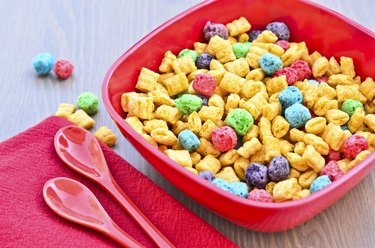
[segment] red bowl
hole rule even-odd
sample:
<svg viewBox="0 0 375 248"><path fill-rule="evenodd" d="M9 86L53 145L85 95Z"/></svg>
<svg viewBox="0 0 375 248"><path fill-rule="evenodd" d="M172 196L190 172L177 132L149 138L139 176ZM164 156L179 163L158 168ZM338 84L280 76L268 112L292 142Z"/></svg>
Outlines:
<svg viewBox="0 0 375 248"><path fill-rule="evenodd" d="M124 122L125 113L121 110L120 99L122 93L134 90L137 78L141 67L146 67L156 72L166 50L176 53L185 48L192 48L195 41L203 41L202 30L205 22L209 20L214 22L227 23L241 16L246 17L254 28L263 29L267 23L274 21L283 21L291 28L291 41L305 41L311 51L318 51L326 56L348 56L354 59L357 74L363 78L367 76L375 77L375 51L373 47L375 43L375 34L369 30L333 11L309 1L283 0L269 0L266 5L264 0L218 0L216 1L206 1L191 8L168 21L150 33L121 56L111 67L105 76L102 88L102 95L104 103L110 115L124 135L155 169L179 189L202 205L223 217L237 224L256 231L273 232L292 228L303 223L319 213L343 196L366 176L374 166L375 155L374 153L344 176L324 189L306 198L296 201L277 203L263 203L251 201L228 193L195 175L173 161L152 146Z"/></svg>

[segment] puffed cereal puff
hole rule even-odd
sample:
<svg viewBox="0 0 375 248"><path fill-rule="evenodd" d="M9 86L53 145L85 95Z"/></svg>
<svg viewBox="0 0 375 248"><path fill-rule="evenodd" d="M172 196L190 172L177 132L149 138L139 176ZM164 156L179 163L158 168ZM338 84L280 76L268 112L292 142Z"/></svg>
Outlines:
<svg viewBox="0 0 375 248"><path fill-rule="evenodd" d="M249 42L245 42L243 43L236 43L232 45L232 49L235 55L236 59L243 58L245 58L251 46L251 43Z"/></svg>
<svg viewBox="0 0 375 248"><path fill-rule="evenodd" d="M232 128L228 126L224 126L224 127L217 128L212 131L212 142L215 148L220 151L223 152L233 149L236 146L237 142L237 136L235 132Z"/></svg>
<svg viewBox="0 0 375 248"><path fill-rule="evenodd" d="M291 85L298 81L298 74L296 70L290 67L284 67L284 68L277 70L273 75L273 77L278 77L284 75L286 76L286 78L288 85Z"/></svg>
<svg viewBox="0 0 375 248"><path fill-rule="evenodd" d="M297 71L298 81L301 81L305 79L309 79L311 77L312 73L312 72L307 62L302 60L296 60L291 66L290 64L290 68L292 68L296 70Z"/></svg>
<svg viewBox="0 0 375 248"><path fill-rule="evenodd" d="M273 189L273 201L276 202L280 202L290 200L292 199L294 195L301 191L301 187L298 183L296 178L291 178L286 180L276 183Z"/></svg>
<svg viewBox="0 0 375 248"><path fill-rule="evenodd" d="M353 159L361 152L368 149L369 145L368 146L368 142L363 136L356 134L347 138L344 142L343 147L343 151L344 155L348 158L352 158Z"/></svg>
<svg viewBox="0 0 375 248"><path fill-rule="evenodd" d="M299 128L303 126L311 119L311 115L309 110L306 107L299 103L296 103L286 109L285 112L285 117L289 124L294 128Z"/></svg>
<svg viewBox="0 0 375 248"><path fill-rule="evenodd" d="M94 134L94 136L99 140L108 146L111 147L116 143L117 139L116 135L113 133L111 129L110 129L106 126L101 126Z"/></svg>
<svg viewBox="0 0 375 248"><path fill-rule="evenodd" d="M184 49L181 51L180 52L177 57L180 58L185 56L188 55L192 58L194 62L196 62L198 57L198 53L196 51L188 49Z"/></svg>
<svg viewBox="0 0 375 248"><path fill-rule="evenodd" d="M76 108L77 107L73 104L61 103L58 108L55 114L57 116L63 117L67 119L69 118L69 116L73 114Z"/></svg>
<svg viewBox="0 0 375 248"><path fill-rule="evenodd" d="M58 60L54 66L53 69L56 75L61 79L66 79L72 74L74 67L69 61L61 59L62 60Z"/></svg>
<svg viewBox="0 0 375 248"><path fill-rule="evenodd" d="M279 69L281 69L283 65L281 59L278 57L272 54L267 52L259 58L259 64L262 69L265 73L266 75L271 76Z"/></svg>
<svg viewBox="0 0 375 248"><path fill-rule="evenodd" d="M233 128L234 128L235 132L242 136L246 134L253 124L254 120L251 114L247 111L244 109L238 108L233 110L232 110L227 116L225 120L226 123Z"/></svg>
<svg viewBox="0 0 375 248"><path fill-rule="evenodd" d="M80 109L84 110L87 114L91 115L95 114L98 110L99 106L99 102L98 98L94 93L90 92L85 92L81 94L80 94L77 99L77 105Z"/></svg>
<svg viewBox="0 0 375 248"><path fill-rule="evenodd" d="M185 150L190 150L188 151L194 150L200 146L200 142L198 138L192 131L188 130L184 130L178 134L178 139L180 143Z"/></svg>
<svg viewBox="0 0 375 248"><path fill-rule="evenodd" d="M181 113L183 115L191 113L200 109L202 105L202 99L195 95L185 94L175 100L175 106Z"/></svg>
<svg viewBox="0 0 375 248"><path fill-rule="evenodd" d="M320 175L327 175L332 182L336 180L344 175L344 172L341 170L336 161L332 160L333 161L328 162L326 166L321 170Z"/></svg>
<svg viewBox="0 0 375 248"><path fill-rule="evenodd" d="M258 163L254 163L256 162L250 164L247 168L245 173L246 181L248 185L263 189L265 189L264 188L268 182L268 169L265 165Z"/></svg>
<svg viewBox="0 0 375 248"><path fill-rule="evenodd" d="M35 70L38 75L46 75L53 69L55 61L54 60L54 59L50 53L40 53L33 59L32 63Z"/></svg>
<svg viewBox="0 0 375 248"><path fill-rule="evenodd" d="M210 182L212 182L215 178L212 172L208 170L204 170L202 171L198 174L201 178L202 178Z"/></svg>
<svg viewBox="0 0 375 248"><path fill-rule="evenodd" d="M220 178L215 178L212 182L213 184L222 189L228 192L229 192L233 191L231 189L230 183Z"/></svg>
<svg viewBox="0 0 375 248"><path fill-rule="evenodd" d="M248 196L248 189L249 191L247 184L243 182L232 182L230 183L231 191L232 193L240 197L247 198Z"/></svg>
<svg viewBox="0 0 375 248"><path fill-rule="evenodd" d="M273 198L271 194L265 190L263 189L255 189L248 193L248 199L251 200L261 202L269 202L269 203L273 202Z"/></svg>
<svg viewBox="0 0 375 248"><path fill-rule="evenodd" d="M94 125L95 124L95 120L90 117L86 112L81 109L79 110L76 111L76 112L69 116L68 120L83 128L88 129L92 128Z"/></svg>
<svg viewBox="0 0 375 248"><path fill-rule="evenodd" d="M287 88L283 90L279 93L278 98L281 104L284 111L289 107L296 103L302 103L303 97L302 93L301 92L297 87L293 86L288 86Z"/></svg>
<svg viewBox="0 0 375 248"><path fill-rule="evenodd" d="M258 30L251 30L249 33L249 41L251 42L257 39L257 37L264 31Z"/></svg>
<svg viewBox="0 0 375 248"><path fill-rule="evenodd" d="M354 113L357 108L362 108L363 110L363 105L360 101L351 99L348 99L344 101L341 106L341 110L348 114L351 117Z"/></svg>
<svg viewBox="0 0 375 248"><path fill-rule="evenodd" d="M331 184L331 180L329 179L328 175L325 175L317 177L311 185L310 188L310 192L313 193L314 193L324 188L330 184Z"/></svg>
<svg viewBox="0 0 375 248"><path fill-rule="evenodd" d="M285 52L286 51L290 48L290 45L288 41L284 40L278 40L275 44L283 48Z"/></svg>
<svg viewBox="0 0 375 248"><path fill-rule="evenodd" d="M268 169L268 175L272 181L276 182L284 180L288 178L290 172L290 168L288 160L285 157L281 156L277 156L273 158L269 164Z"/></svg>
<svg viewBox="0 0 375 248"><path fill-rule="evenodd" d="M216 87L217 81L216 83L216 78L208 74L199 74L197 75L196 75L192 85L195 91L199 94L210 97L211 96L212 96Z"/></svg>
<svg viewBox="0 0 375 248"><path fill-rule="evenodd" d="M215 58L213 56L207 53L201 53L198 57L196 61L196 65L198 69L210 69L210 65L211 61Z"/></svg>
<svg viewBox="0 0 375 248"><path fill-rule="evenodd" d="M210 39L216 35L224 39L227 39L229 34L228 31L228 30L225 25L217 23L212 23L209 21L208 20L203 29L204 39L205 37L206 41L210 41Z"/></svg>
<svg viewBox="0 0 375 248"><path fill-rule="evenodd" d="M281 22L271 22L273 23L269 23L266 27L266 29L272 31L280 40L284 40L288 41L290 37L290 32L288 27L285 23Z"/></svg>

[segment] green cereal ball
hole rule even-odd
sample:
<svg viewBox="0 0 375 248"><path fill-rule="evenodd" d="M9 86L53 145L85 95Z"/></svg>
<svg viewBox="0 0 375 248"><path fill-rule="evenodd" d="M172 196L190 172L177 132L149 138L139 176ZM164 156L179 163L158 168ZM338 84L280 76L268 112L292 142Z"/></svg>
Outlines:
<svg viewBox="0 0 375 248"><path fill-rule="evenodd" d="M189 55L190 55L190 56L193 60L195 63L198 57L198 53L196 51L187 49L183 49L178 55L178 58L185 57L183 56Z"/></svg>
<svg viewBox="0 0 375 248"><path fill-rule="evenodd" d="M78 96L77 103L78 107L83 110L89 115L93 115L94 114L98 111L99 103L98 97L93 93L91 92L84 92Z"/></svg>
<svg viewBox="0 0 375 248"><path fill-rule="evenodd" d="M341 110L346 113L351 117L357 108L359 108L359 107L363 109L363 105L360 101L351 99L346 99L341 106Z"/></svg>
<svg viewBox="0 0 375 248"><path fill-rule="evenodd" d="M235 55L236 59L243 58L245 58L250 48L252 43L250 42L245 42L243 43L236 43L232 45L232 49Z"/></svg>
<svg viewBox="0 0 375 248"><path fill-rule="evenodd" d="M246 134L253 124L254 120L251 114L247 111L244 109L238 108L233 110L226 116L225 122L235 130L237 134L242 135L242 136Z"/></svg>
<svg viewBox="0 0 375 248"><path fill-rule="evenodd" d="M202 104L202 99L199 97L195 95L187 94L185 94L175 100L175 104L176 108L178 108L182 115L183 115L197 111L201 108Z"/></svg>

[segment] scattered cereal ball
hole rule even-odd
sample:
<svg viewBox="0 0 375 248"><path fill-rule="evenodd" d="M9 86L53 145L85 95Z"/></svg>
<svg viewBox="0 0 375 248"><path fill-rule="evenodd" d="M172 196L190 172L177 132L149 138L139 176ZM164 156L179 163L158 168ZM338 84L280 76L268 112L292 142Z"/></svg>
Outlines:
<svg viewBox="0 0 375 248"><path fill-rule="evenodd" d="M178 134L178 138L179 142L185 150L190 150L188 151L194 150L200 146L200 142L197 136L190 130L187 129L182 131Z"/></svg>
<svg viewBox="0 0 375 248"><path fill-rule="evenodd" d="M267 30L269 30L275 34L280 40L284 40L288 41L290 37L290 32L286 24L282 22L271 22L273 23L269 23L266 27Z"/></svg>
<svg viewBox="0 0 375 248"><path fill-rule="evenodd" d="M359 153L363 151L368 149L368 142L363 136L359 135L356 134L349 137L344 141L343 148L343 152L346 157L354 159Z"/></svg>
<svg viewBox="0 0 375 248"><path fill-rule="evenodd" d="M196 75L192 85L195 91L199 94L207 96L212 96L216 87L217 81L216 83L216 78L211 75L207 74L199 74L197 75Z"/></svg>
<svg viewBox="0 0 375 248"><path fill-rule="evenodd" d="M302 103L303 96L301 92L297 87L293 86L288 86L287 88L283 90L279 93L278 98L280 102L282 105L283 109L285 109L292 105L296 103Z"/></svg>
<svg viewBox="0 0 375 248"><path fill-rule="evenodd" d="M346 99L341 106L341 110L348 114L351 117L354 113L354 111L358 108L362 108L363 110L363 105L360 101L351 99Z"/></svg>
<svg viewBox="0 0 375 248"><path fill-rule="evenodd" d="M224 126L219 128L215 128L212 132L212 142L215 148L220 151L223 152L233 149L236 146L237 142L237 136L235 132L231 127L227 126Z"/></svg>
<svg viewBox="0 0 375 248"><path fill-rule="evenodd" d="M236 59L243 58L245 58L251 46L251 43L249 42L245 42L243 43L236 43L232 45L232 49L235 55Z"/></svg>
<svg viewBox="0 0 375 248"><path fill-rule="evenodd" d="M192 58L194 62L196 62L198 57L198 53L196 51L188 49L184 49L178 54L178 58L184 57L184 56L188 55Z"/></svg>
<svg viewBox="0 0 375 248"><path fill-rule="evenodd" d="M325 158L327 162L332 161L336 161L341 160L341 153L337 151L333 150L330 148L329 152L325 157Z"/></svg>
<svg viewBox="0 0 375 248"><path fill-rule="evenodd" d="M278 77L284 75L286 76L286 78L288 85L291 85L297 82L298 78L297 71L295 69L288 67L284 67L284 68L277 70L273 75L273 77Z"/></svg>
<svg viewBox="0 0 375 248"><path fill-rule="evenodd" d="M228 30L225 25L217 23L212 23L209 21L208 20L203 29L204 39L205 37L206 41L210 41L210 40L213 36L217 35L223 39L226 40L228 37Z"/></svg>
<svg viewBox="0 0 375 248"><path fill-rule="evenodd" d="M196 61L196 65L198 69L209 69L209 68L211 61L214 57L212 55L205 53L203 53L199 55Z"/></svg>
<svg viewBox="0 0 375 248"><path fill-rule="evenodd" d="M282 68L282 62L280 58L270 53L266 53L260 57L259 62L260 66L267 76L272 76L277 70Z"/></svg>
<svg viewBox="0 0 375 248"><path fill-rule="evenodd" d="M214 179L213 179L212 183L218 187L228 192L231 192L231 188L230 183L220 178L216 178Z"/></svg>
<svg viewBox="0 0 375 248"><path fill-rule="evenodd" d="M268 171L267 167L261 164L257 163L253 162L255 163L251 163L247 168L245 173L246 175L246 181L248 184L248 185L263 189L266 185L268 182Z"/></svg>
<svg viewBox="0 0 375 248"><path fill-rule="evenodd" d="M261 202L272 202L273 200L273 198L271 194L265 190L263 189L253 189L248 195L248 199L251 200Z"/></svg>
<svg viewBox="0 0 375 248"><path fill-rule="evenodd" d="M287 51L290 47L290 45L288 41L284 40L278 40L276 43L276 45L278 45L284 49L284 51Z"/></svg>
<svg viewBox="0 0 375 248"><path fill-rule="evenodd" d="M268 175L272 181L276 182L284 180L288 178L290 172L290 168L288 160L282 156L275 156L271 161L268 167Z"/></svg>
<svg viewBox="0 0 375 248"><path fill-rule="evenodd" d="M94 136L99 140L105 144L110 147L114 145L117 140L117 138L115 134L113 133L111 129L110 129L106 126L101 126L94 134Z"/></svg>
<svg viewBox="0 0 375 248"><path fill-rule="evenodd" d="M307 62L302 60L298 60L289 67L295 69L297 72L298 77L298 81L301 81L307 78L307 79L311 77L312 73L312 72Z"/></svg>
<svg viewBox="0 0 375 248"><path fill-rule="evenodd" d="M202 104L202 100L200 97L193 95L187 94L183 94L183 95L175 100L175 104L176 108L178 108L182 115L183 115L197 111L201 108Z"/></svg>
<svg viewBox="0 0 375 248"><path fill-rule="evenodd" d="M94 93L90 92L84 92L78 96L77 102L77 106L81 109L85 111L87 114L91 115L95 114L98 110L99 106L99 102L98 98Z"/></svg>
<svg viewBox="0 0 375 248"><path fill-rule="evenodd" d="M54 64L54 59L50 53L40 53L34 58L32 62L35 70L38 75L45 75L49 73L53 68Z"/></svg>
<svg viewBox="0 0 375 248"><path fill-rule="evenodd" d="M299 103L296 103L286 109L285 113L285 117L289 124L294 128L299 128L303 126L307 123L307 121L311 119L311 115L308 108Z"/></svg>
<svg viewBox="0 0 375 248"><path fill-rule="evenodd" d="M261 30L251 30L249 33L249 41L251 41L251 42L255 40L262 32Z"/></svg>
<svg viewBox="0 0 375 248"><path fill-rule="evenodd" d="M331 181L335 181L336 180L342 176L344 175L343 171L341 170L336 161L331 161L321 170L320 175L327 175Z"/></svg>
<svg viewBox="0 0 375 248"><path fill-rule="evenodd" d="M231 184L230 182L231 192L234 194L240 197L247 198L248 196L248 189L249 191L247 184L243 182L232 182Z"/></svg>
<svg viewBox="0 0 375 248"><path fill-rule="evenodd" d="M208 97L203 95L198 94L195 96L197 96L202 99L202 105L204 106L208 106Z"/></svg>
<svg viewBox="0 0 375 248"><path fill-rule="evenodd" d="M310 187L310 192L313 193L314 193L322 189L332 183L331 182L331 181L327 175L324 175L317 177L313 182Z"/></svg>
<svg viewBox="0 0 375 248"><path fill-rule="evenodd" d="M247 111L244 109L238 108L233 110L227 115L227 116L225 120L226 123L230 126L240 135L245 135L249 129L250 129L253 124L254 120L251 114Z"/></svg>
<svg viewBox="0 0 375 248"><path fill-rule="evenodd" d="M72 74L74 67L69 61L65 60L58 60L54 66L53 71L54 69L55 74L61 79L67 79Z"/></svg>
<svg viewBox="0 0 375 248"><path fill-rule="evenodd" d="M215 178L212 172L208 170L204 170L202 171L198 174L198 175L204 179L208 181L212 182Z"/></svg>
<svg viewBox="0 0 375 248"><path fill-rule="evenodd" d="M314 84L318 86L320 86L320 83L318 81L310 79L311 80L308 80L309 85L310 84Z"/></svg>
<svg viewBox="0 0 375 248"><path fill-rule="evenodd" d="M328 78L326 77L319 77L314 79L320 83L324 82L327 83L328 83Z"/></svg>

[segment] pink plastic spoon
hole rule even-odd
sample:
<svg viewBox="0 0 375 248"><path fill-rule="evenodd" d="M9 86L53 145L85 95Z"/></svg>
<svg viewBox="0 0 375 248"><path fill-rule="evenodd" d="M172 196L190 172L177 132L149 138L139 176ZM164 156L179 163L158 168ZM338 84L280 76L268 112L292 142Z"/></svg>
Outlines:
<svg viewBox="0 0 375 248"><path fill-rule="evenodd" d="M60 158L71 168L102 186L128 213L138 224L158 247L168 248L169 247L175 247L147 218L121 189L112 176L110 172L99 144L95 137L91 133L84 129L76 126L68 126L61 129L56 133L54 141L56 151Z"/></svg>
<svg viewBox="0 0 375 248"><path fill-rule="evenodd" d="M78 224L98 231L108 236L125 247L144 247L121 229L110 217L99 202L95 196L86 186L75 180L62 177L58 178L51 179L44 184L43 193L44 198L48 206L56 213L62 217Z"/></svg>

